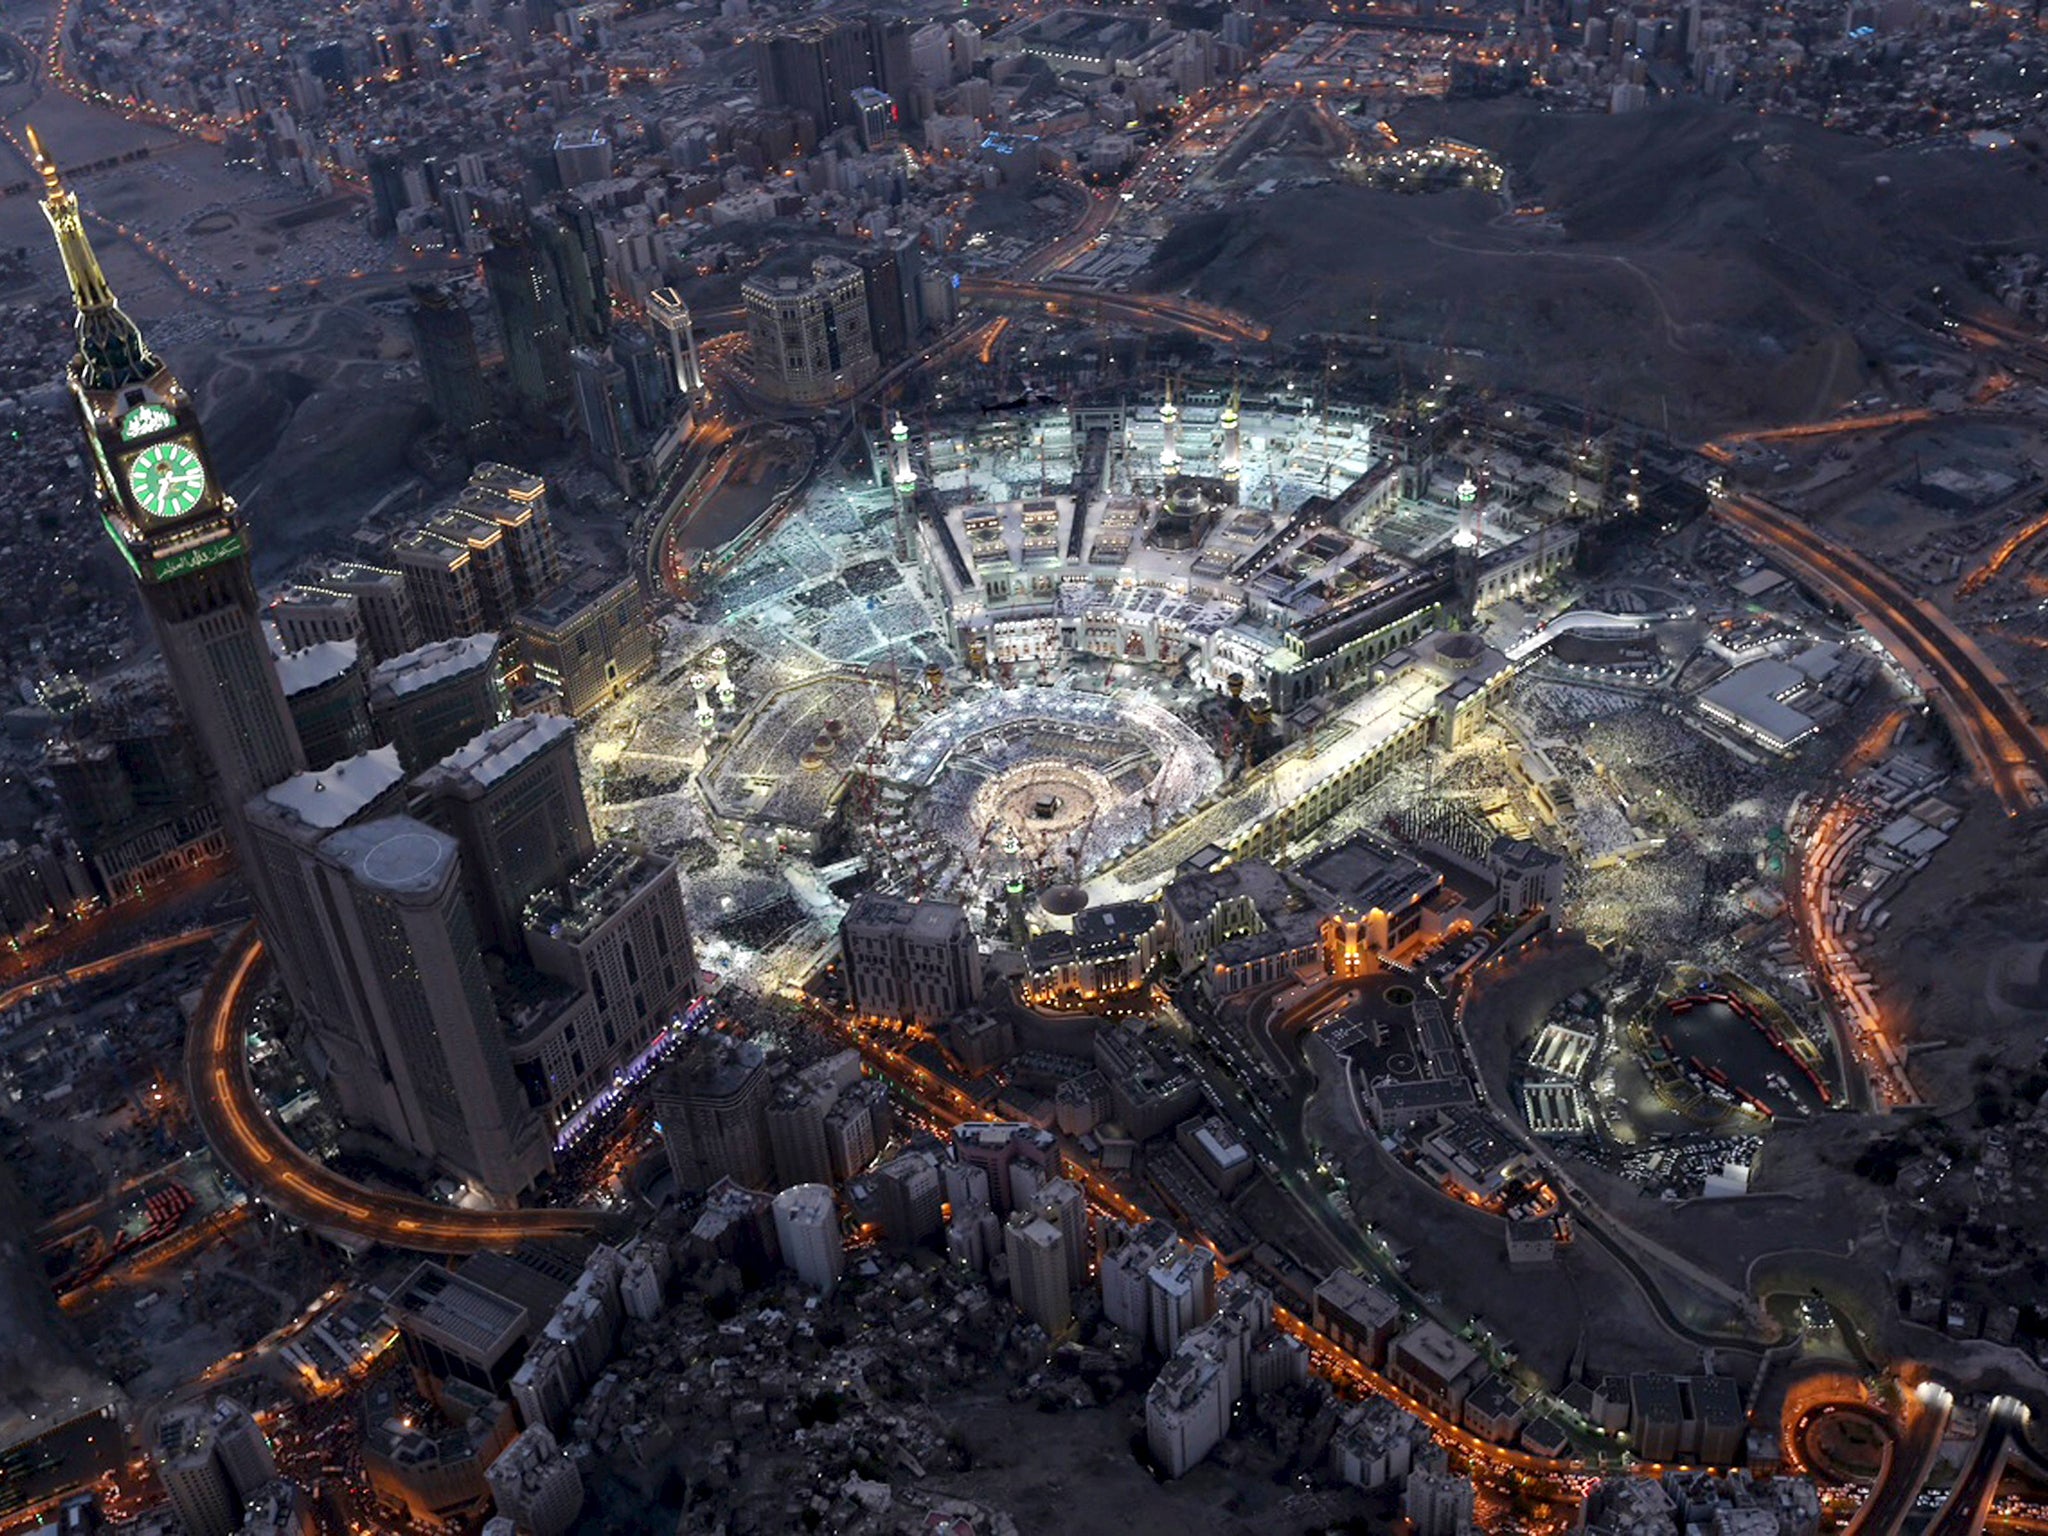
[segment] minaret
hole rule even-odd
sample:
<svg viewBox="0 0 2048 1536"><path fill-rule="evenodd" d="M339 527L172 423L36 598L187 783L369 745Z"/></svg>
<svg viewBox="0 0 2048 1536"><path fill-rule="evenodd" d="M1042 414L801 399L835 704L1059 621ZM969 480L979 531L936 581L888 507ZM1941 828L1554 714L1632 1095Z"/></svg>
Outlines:
<svg viewBox="0 0 2048 1536"><path fill-rule="evenodd" d="M229 839L240 844L247 799L303 769L303 755L260 623L245 524L213 470L190 394L151 350L108 286L85 231L78 203L31 129L28 142L46 193L41 206L55 236L75 301L77 350L66 373L92 462L100 519L135 575L189 729L213 770Z"/></svg>
<svg viewBox="0 0 2048 1536"><path fill-rule="evenodd" d="M1477 503L1477 489L1468 478L1459 487L1459 525L1452 538L1453 568L1457 609L1460 622L1469 626L1475 619L1481 516Z"/></svg>
<svg viewBox="0 0 2048 1536"><path fill-rule="evenodd" d="M1234 383L1231 396L1221 418L1222 436L1221 472L1232 505L1238 502L1241 471L1241 447L1239 417L1239 387Z"/></svg>
<svg viewBox="0 0 2048 1536"><path fill-rule="evenodd" d="M1178 410L1173 399L1173 382L1170 375L1166 382L1165 397L1159 412L1162 431L1162 445L1160 453L1160 467L1163 480L1170 482L1178 475L1179 457L1177 450L1177 432Z"/></svg>
<svg viewBox="0 0 2048 1536"><path fill-rule="evenodd" d="M911 462L908 426L899 411L890 430L892 446L892 487L895 517L896 555L899 561L907 561L914 555L913 538L916 474Z"/></svg>

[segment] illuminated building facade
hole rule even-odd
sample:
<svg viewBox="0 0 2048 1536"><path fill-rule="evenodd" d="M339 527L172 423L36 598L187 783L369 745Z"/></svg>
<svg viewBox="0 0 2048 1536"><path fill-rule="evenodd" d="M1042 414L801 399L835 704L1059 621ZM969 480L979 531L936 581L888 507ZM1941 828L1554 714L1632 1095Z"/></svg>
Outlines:
<svg viewBox="0 0 2048 1536"><path fill-rule="evenodd" d="M523 662L534 682L555 692L565 712L579 719L618 699L652 670L656 659L646 601L636 576L629 574L614 580L592 573L521 612L513 624Z"/></svg>
<svg viewBox="0 0 2048 1536"><path fill-rule="evenodd" d="M963 908L957 903L938 901L914 902L870 892L856 899L841 922L841 934L848 985L857 1011L864 1016L929 1026L942 1022L981 996L980 956Z"/></svg>
<svg viewBox="0 0 2048 1536"><path fill-rule="evenodd" d="M85 233L79 204L31 133L30 142L46 193L42 206L58 242L75 304L77 349L67 371L71 397L86 439L101 520L135 576L177 697L204 757L213 765L230 838L238 840L244 801L304 767L302 752L260 623L246 526L215 470L190 396L118 305Z"/></svg>

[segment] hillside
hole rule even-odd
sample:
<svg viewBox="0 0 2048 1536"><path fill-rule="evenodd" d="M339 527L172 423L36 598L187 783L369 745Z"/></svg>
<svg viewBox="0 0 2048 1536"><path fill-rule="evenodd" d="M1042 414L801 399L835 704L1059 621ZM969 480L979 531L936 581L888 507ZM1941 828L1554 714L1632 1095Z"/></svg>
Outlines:
<svg viewBox="0 0 2048 1536"><path fill-rule="evenodd" d="M1343 183L1289 191L1189 221L1167 241L1151 280L1266 317L1281 335L1373 331L1402 344L1412 374L1435 370L1447 346L1465 351L1453 365L1498 383L1525 385L1613 409L1690 436L1823 414L1882 381L1882 368L1924 341L1894 311L1931 282L1961 287L1964 255L1988 243L2026 244L2048 225L2048 193L2036 158L1955 148L1890 149L1793 121L1700 104L1626 117L1561 115L1515 101L1414 107L1395 119L1404 140L1446 135L1484 146L1509 168L1514 199L1543 213L1510 218L1499 199L1473 191L1407 196ZM1256 159L1242 173L1247 183L1273 171Z"/></svg>

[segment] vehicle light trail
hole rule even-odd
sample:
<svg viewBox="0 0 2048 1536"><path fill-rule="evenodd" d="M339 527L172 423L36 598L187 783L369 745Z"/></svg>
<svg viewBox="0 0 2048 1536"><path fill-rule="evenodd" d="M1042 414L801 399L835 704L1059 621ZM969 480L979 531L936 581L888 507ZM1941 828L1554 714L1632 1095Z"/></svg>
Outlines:
<svg viewBox="0 0 2048 1536"><path fill-rule="evenodd" d="M270 1118L247 1078L244 1019L265 950L252 925L238 933L208 987L187 1040L186 1075L194 1107L213 1151L255 1197L304 1225L420 1251L454 1254L509 1247L529 1239L580 1235L604 1224L603 1212L559 1209L465 1210L357 1185L326 1168L296 1146Z"/></svg>

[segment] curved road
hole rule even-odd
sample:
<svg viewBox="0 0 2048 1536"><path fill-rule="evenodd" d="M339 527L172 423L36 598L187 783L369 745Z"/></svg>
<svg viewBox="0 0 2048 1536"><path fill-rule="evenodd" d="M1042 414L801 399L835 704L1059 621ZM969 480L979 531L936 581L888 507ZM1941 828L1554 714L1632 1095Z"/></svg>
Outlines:
<svg viewBox="0 0 2048 1536"><path fill-rule="evenodd" d="M2028 1417L2028 1409L2016 1399L2003 1395L1996 1397L1985 1414L1969 1458L1940 1510L1924 1530L1923 1536L1978 1536L1984 1529L2007 1462Z"/></svg>
<svg viewBox="0 0 2048 1536"><path fill-rule="evenodd" d="M1845 1536L1898 1536L1932 1473L1952 1414L1953 1398L1945 1388L1933 1383L1924 1383L1906 1396L1906 1423L1895 1441L1887 1447L1879 1475L1871 1492L1845 1530Z"/></svg>
<svg viewBox="0 0 2048 1536"><path fill-rule="evenodd" d="M23 1001L51 989L110 974L140 960L156 957L217 938L233 930L235 924L216 924L148 941L123 950L72 966L61 971L20 982L0 992L0 1013L4 1013Z"/></svg>
<svg viewBox="0 0 2048 1536"><path fill-rule="evenodd" d="M1978 646L1944 615L1865 558L1841 547L1802 521L1758 497L1739 494L1716 501L1716 512L1750 540L1773 550L1829 596L1852 610L1909 669L1941 710L1961 746L2009 813L2015 815L2040 805L2048 789L2048 748L2027 712Z"/></svg>
<svg viewBox="0 0 2048 1536"><path fill-rule="evenodd" d="M245 1017L265 950L252 924L235 936L210 982L187 1040L185 1071L191 1101L214 1153L253 1196L293 1219L318 1230L418 1251L455 1254L510 1247L529 1239L580 1235L606 1224L599 1212L540 1209L487 1211L465 1210L360 1186L327 1169L292 1143L269 1117L248 1079Z"/></svg>
<svg viewBox="0 0 2048 1536"><path fill-rule="evenodd" d="M1175 296L1106 291L1075 284L978 276L963 278L959 290L965 295L1007 301L1096 308L1118 318L1182 329L1219 344L1262 343L1271 337L1270 327L1224 309Z"/></svg>

